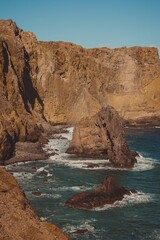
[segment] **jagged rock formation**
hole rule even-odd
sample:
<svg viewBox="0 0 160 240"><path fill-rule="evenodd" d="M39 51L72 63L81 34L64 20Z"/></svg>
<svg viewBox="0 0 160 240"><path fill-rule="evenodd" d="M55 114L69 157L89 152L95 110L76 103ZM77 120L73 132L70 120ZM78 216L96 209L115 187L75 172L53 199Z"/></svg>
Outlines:
<svg viewBox="0 0 160 240"><path fill-rule="evenodd" d="M154 123L159 124L160 108L160 61L158 57L158 51L156 48L138 47L114 49L103 48L97 49L85 49L80 46L71 43L57 42L43 42L37 41L33 33L21 31L12 20L1 20L0 23L0 124L0 163L2 163L13 155L14 151L14 146L17 141L37 141L43 129L48 127L44 119L53 124L60 123L77 122L84 117L94 116L100 109L108 104L114 107L120 114L125 119L130 123L140 122L141 123L155 119Z"/></svg>
<svg viewBox="0 0 160 240"><path fill-rule="evenodd" d="M81 118L93 115L99 111L100 109L108 104L114 107L124 119L130 122L135 122L152 119L156 118L157 124L159 121L160 111L159 107L160 103L160 62L158 54L158 49L153 47L137 47L113 49L104 48L96 49L85 49L80 46L71 43L59 42L38 42L33 34L29 33L21 32L21 39L29 56L30 72L33 81L44 104L44 115L48 122L55 123L78 122Z"/></svg>
<svg viewBox="0 0 160 240"><path fill-rule="evenodd" d="M137 191L133 190L128 190L123 187L120 186L113 177L107 177L103 182L103 183L96 188L95 191L91 192L85 192L79 193L73 196L69 199L67 201L65 205L69 207L80 209L92 209L98 207L102 207L107 204L112 204L116 202L117 201L121 201L124 197L126 195L130 195L133 191L134 193Z"/></svg>
<svg viewBox="0 0 160 240"><path fill-rule="evenodd" d="M59 228L52 224L45 222L40 221L36 214L30 205L23 192L18 185L18 184L14 177L4 169L0 167L0 239L7 240L26 240L30 239L39 240L66 240L68 239Z"/></svg>
<svg viewBox="0 0 160 240"><path fill-rule="evenodd" d="M43 118L43 103L35 87L31 77L31 69L29 63L29 56L21 40L20 34L21 30L17 27L15 23L11 21L0 21L0 162L1 164L12 156L14 149L14 144L18 141L30 141L34 142L37 141L43 128L47 126Z"/></svg>
<svg viewBox="0 0 160 240"><path fill-rule="evenodd" d="M130 151L126 142L125 137L123 125L123 120L119 116L117 112L111 107L107 106L108 107L104 108L98 113L94 116L82 119L79 123L77 123L73 133L73 137L67 152L71 154L77 154L75 155L94 157L104 157L110 160L114 166L121 167L132 167L136 161L135 157L137 153Z"/></svg>

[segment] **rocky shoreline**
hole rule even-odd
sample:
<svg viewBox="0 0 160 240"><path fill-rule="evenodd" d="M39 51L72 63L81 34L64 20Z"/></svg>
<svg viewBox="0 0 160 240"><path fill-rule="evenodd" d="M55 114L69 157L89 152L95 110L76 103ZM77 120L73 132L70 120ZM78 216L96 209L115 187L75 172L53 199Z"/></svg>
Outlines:
<svg viewBox="0 0 160 240"><path fill-rule="evenodd" d="M13 176L4 169L5 168L0 167L0 239L7 240L16 240L26 239L43 240L67 240L68 238L60 229L53 224L47 222L43 222L39 219L29 202L26 198L24 193Z"/></svg>
<svg viewBox="0 0 160 240"><path fill-rule="evenodd" d="M160 62L158 56L158 49L154 48L140 47L113 49L104 48L98 49L85 49L80 46L71 43L57 42L39 42L33 33L24 31L17 27L16 23L11 20L0 20L0 117L0 165L6 165L20 162L42 160L48 159L49 155L43 149L49 138L53 133L60 133L64 129L52 129L50 123L54 125L60 123L65 124L70 123L76 126L68 153L91 157L98 156L108 158L115 167L133 167L136 161L136 154L129 149L126 143L122 121L118 114L129 124L135 126L151 124L159 125L160 121L159 96ZM56 236L51 238L52 231L56 234L57 228L47 224L43 226L28 203L13 177L0 167L0 192L2 201L0 207L1 220L0 230L2 229L5 240L26 239L33 234L37 240L50 239L56 239ZM15 234L13 227L16 221L17 230ZM14 207L19 215L14 216ZM67 239L63 235L58 239ZM103 200L101 193L98 197ZM98 167L93 163L91 167ZM108 110L104 111L105 106Z"/></svg>

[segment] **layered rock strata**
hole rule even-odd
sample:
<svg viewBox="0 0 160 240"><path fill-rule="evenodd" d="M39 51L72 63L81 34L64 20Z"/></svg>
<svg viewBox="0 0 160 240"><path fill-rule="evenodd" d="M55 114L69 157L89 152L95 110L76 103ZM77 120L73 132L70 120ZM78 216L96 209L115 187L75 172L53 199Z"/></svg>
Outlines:
<svg viewBox="0 0 160 240"><path fill-rule="evenodd" d="M111 204L115 203L117 201L121 201L124 197L125 195L129 195L136 192L135 190L128 190L123 187L120 186L113 177L107 177L103 182L103 183L96 188L95 191L91 192L82 192L75 195L68 199L65 205L72 208L83 209L91 209L99 207L103 207L104 205Z"/></svg>
<svg viewBox="0 0 160 240"><path fill-rule="evenodd" d="M52 224L46 222L42 222L38 217L30 205L23 192L18 185L18 184L14 177L4 169L0 167L0 239L7 240L26 240L30 239L39 240L66 240L68 239L59 228Z"/></svg>
<svg viewBox="0 0 160 240"><path fill-rule="evenodd" d="M132 167L136 161L135 157L136 153L131 151L128 146L125 140L125 136L123 124L123 120L119 116L117 112L111 107L107 106L108 107L104 108L98 113L94 116L82 119L79 123L77 123L74 129L72 141L70 143L67 153L74 154L82 156L95 157L104 157L110 160L113 165L119 167Z"/></svg>

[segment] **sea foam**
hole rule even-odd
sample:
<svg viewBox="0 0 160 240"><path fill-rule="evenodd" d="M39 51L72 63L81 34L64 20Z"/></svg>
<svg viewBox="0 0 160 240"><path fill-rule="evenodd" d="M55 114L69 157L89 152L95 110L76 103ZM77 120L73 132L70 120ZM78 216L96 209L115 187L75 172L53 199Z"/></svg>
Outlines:
<svg viewBox="0 0 160 240"><path fill-rule="evenodd" d="M89 231L86 233L93 233L95 229L93 225L94 221L95 221L94 219L88 220L85 219L81 221L79 225L75 225L67 224L63 227L63 231L66 232L73 233L77 231L78 230L85 230Z"/></svg>
<svg viewBox="0 0 160 240"><path fill-rule="evenodd" d="M111 170L132 171L145 171L153 169L155 166L156 160L151 158L147 158L143 157L139 152L139 157L137 157L137 162L133 168L132 169L122 168L116 168L108 165L109 161L110 160L104 159L86 159L88 158L82 159L73 159L73 156L66 153L67 148L69 147L69 143L72 138L73 131L73 127L69 127L71 128L67 128L68 132L68 133L57 134L65 138L66 139L50 139L48 143L45 147L44 149L48 152L52 152L56 149L57 154L50 156L49 160L47 160L48 163L52 163L61 164L67 166L71 168L76 168L88 170ZM94 166L91 165L93 164Z"/></svg>
<svg viewBox="0 0 160 240"><path fill-rule="evenodd" d="M106 204L106 205L102 207L98 207L91 211L101 211L108 210L114 208L120 208L125 207L131 205L139 204L144 203L148 203L152 201L153 199L151 195L141 192L136 192L138 193L131 193L131 195L125 195L122 201L117 201L113 204Z"/></svg>

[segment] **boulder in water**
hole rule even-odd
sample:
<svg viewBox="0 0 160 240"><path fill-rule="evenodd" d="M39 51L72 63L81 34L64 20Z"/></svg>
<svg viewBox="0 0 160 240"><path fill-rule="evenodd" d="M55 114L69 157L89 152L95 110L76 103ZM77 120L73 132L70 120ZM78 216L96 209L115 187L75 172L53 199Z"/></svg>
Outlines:
<svg viewBox="0 0 160 240"><path fill-rule="evenodd" d="M117 201L121 201L124 197L125 195L129 195L136 192L135 190L128 190L118 184L116 180L112 177L111 178L110 176L106 178L101 185L97 186L97 188L92 192L82 192L77 194L73 196L66 202L65 206L68 206L73 208L82 209L92 209L98 207L102 207L107 204L112 204L116 202Z"/></svg>

